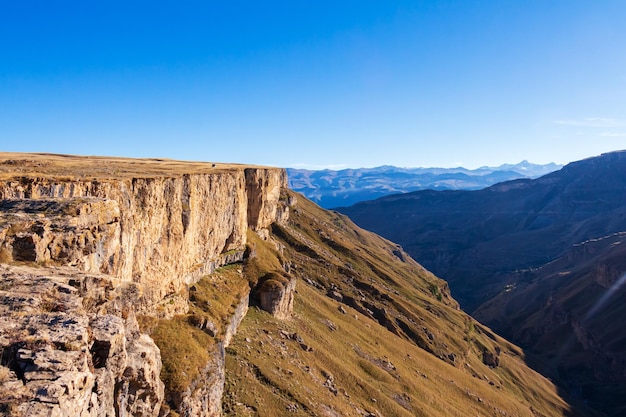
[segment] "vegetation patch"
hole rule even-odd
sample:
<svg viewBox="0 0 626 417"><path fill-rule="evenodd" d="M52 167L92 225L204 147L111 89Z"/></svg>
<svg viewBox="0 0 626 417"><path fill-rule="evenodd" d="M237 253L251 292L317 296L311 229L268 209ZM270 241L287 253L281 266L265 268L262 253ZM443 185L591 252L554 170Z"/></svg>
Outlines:
<svg viewBox="0 0 626 417"><path fill-rule="evenodd" d="M53 178L59 182L71 182L79 180L96 182L108 179L139 178L157 178L181 176L185 174L213 174L237 170L242 170L251 165L223 164L217 164L206 162L179 161L170 159L145 159L114 157L62 155L27 153L0 153L0 180L18 180L25 188L31 186L35 178Z"/></svg>
<svg viewBox="0 0 626 417"><path fill-rule="evenodd" d="M199 375L199 371L205 367L209 360L209 348L215 344L214 339L204 332L188 323L187 316L182 316L169 320L160 320L153 330L151 335L160 350L163 364L160 378L164 381L168 393L180 393L186 390L189 386Z"/></svg>
<svg viewBox="0 0 626 417"><path fill-rule="evenodd" d="M247 234L247 259L245 263L243 271L245 276L249 282L251 287L256 286L260 279L269 273L283 270L281 261L282 257L271 243L264 241L253 231L249 230Z"/></svg>
<svg viewBox="0 0 626 417"><path fill-rule="evenodd" d="M249 291L248 282L242 275L242 265L234 264L217 269L214 273L203 278L189 288L189 314L177 316L170 320L159 320L144 316L138 317L140 328L151 335L161 352L162 366L161 378L166 386L166 398L171 408L176 409L180 396L200 375L200 371L205 368L215 351L216 343L223 339L224 333L237 307Z"/></svg>

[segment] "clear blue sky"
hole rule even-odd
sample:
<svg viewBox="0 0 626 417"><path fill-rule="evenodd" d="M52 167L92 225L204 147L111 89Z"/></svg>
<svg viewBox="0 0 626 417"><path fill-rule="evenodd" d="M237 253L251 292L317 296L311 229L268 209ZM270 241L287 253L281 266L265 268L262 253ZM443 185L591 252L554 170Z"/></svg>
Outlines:
<svg viewBox="0 0 626 417"><path fill-rule="evenodd" d="M152 157L310 167L354 167L390 164L401 166L481 166L528 160L538 163L563 163L626 147L626 0L310 1L70 1L0 0L0 150Z"/></svg>

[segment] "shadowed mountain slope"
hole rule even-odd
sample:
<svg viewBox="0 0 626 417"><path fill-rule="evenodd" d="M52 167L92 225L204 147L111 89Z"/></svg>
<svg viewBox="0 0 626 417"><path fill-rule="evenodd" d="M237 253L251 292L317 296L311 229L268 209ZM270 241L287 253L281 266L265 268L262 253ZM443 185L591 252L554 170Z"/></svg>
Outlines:
<svg viewBox="0 0 626 417"><path fill-rule="evenodd" d="M399 243L428 269L449 282L456 297L464 308L471 311L501 291L506 283L503 277L514 270L540 266L556 257L574 244L626 229L626 217L623 210L626 205L626 152L616 152L569 164L562 169L534 180L525 179L501 183L479 191L434 191L430 190L391 196L337 210L350 216L357 224Z"/></svg>
<svg viewBox="0 0 626 417"><path fill-rule="evenodd" d="M582 396L595 408L605 410L611 415L621 416L626 414L626 336L623 319L626 315L626 305L623 301L626 295L626 231L575 245L558 258L541 267L517 272L510 277L510 281L515 283L480 307L474 314L476 318L512 340L516 340L542 359L544 366L549 367L565 381L576 395Z"/></svg>

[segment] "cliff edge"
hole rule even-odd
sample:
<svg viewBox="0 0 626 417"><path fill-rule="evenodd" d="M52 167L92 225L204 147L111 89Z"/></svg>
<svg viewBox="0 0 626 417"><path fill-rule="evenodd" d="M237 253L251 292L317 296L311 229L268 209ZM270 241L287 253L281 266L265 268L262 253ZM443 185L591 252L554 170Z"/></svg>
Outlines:
<svg viewBox="0 0 626 417"><path fill-rule="evenodd" d="M266 237L268 227L276 220L284 221L288 216L288 207L280 202L280 190L286 188L287 180L284 169L203 163L185 163L173 161L29 154L0 154L0 197L2 201L0 227L0 261L5 262L34 262L40 265L59 265L75 267L85 272L108 274L123 281L137 283L143 291L134 308L141 312L154 310L159 302L213 270L224 254L244 250L248 227Z"/></svg>

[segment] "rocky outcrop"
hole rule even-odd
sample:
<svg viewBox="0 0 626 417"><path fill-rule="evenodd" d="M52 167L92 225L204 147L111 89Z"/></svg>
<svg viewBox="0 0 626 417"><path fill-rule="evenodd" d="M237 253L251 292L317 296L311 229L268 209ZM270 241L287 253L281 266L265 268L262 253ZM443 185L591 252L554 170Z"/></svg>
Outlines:
<svg viewBox="0 0 626 417"><path fill-rule="evenodd" d="M119 415L152 416L157 414L164 396L164 385L159 378L161 363L159 350L149 336L140 334L131 308L127 303L131 298L122 286L114 290L114 284L107 276L91 276L56 268L37 268L0 265L2 281L0 312L3 319L0 325L0 348L2 352L0 371L0 403L17 416L112 416Z"/></svg>
<svg viewBox="0 0 626 417"><path fill-rule="evenodd" d="M116 201L85 197L73 199L43 199L39 200L17 199L5 199L0 202L0 259L4 262L35 262L39 264L52 264L73 266L87 272L99 272L109 265L116 263L120 248L120 210Z"/></svg>
<svg viewBox="0 0 626 417"><path fill-rule="evenodd" d="M257 305L277 318L282 319L286 319L290 317L293 309L293 303L296 281L295 279L273 272L267 274L261 278L254 290L254 299Z"/></svg>
<svg viewBox="0 0 626 417"><path fill-rule="evenodd" d="M500 358L501 350L500 348L496 346L495 350L496 351L492 352L491 351L486 349L483 351L483 355L482 360L484 364L492 368L497 368L500 364Z"/></svg>

